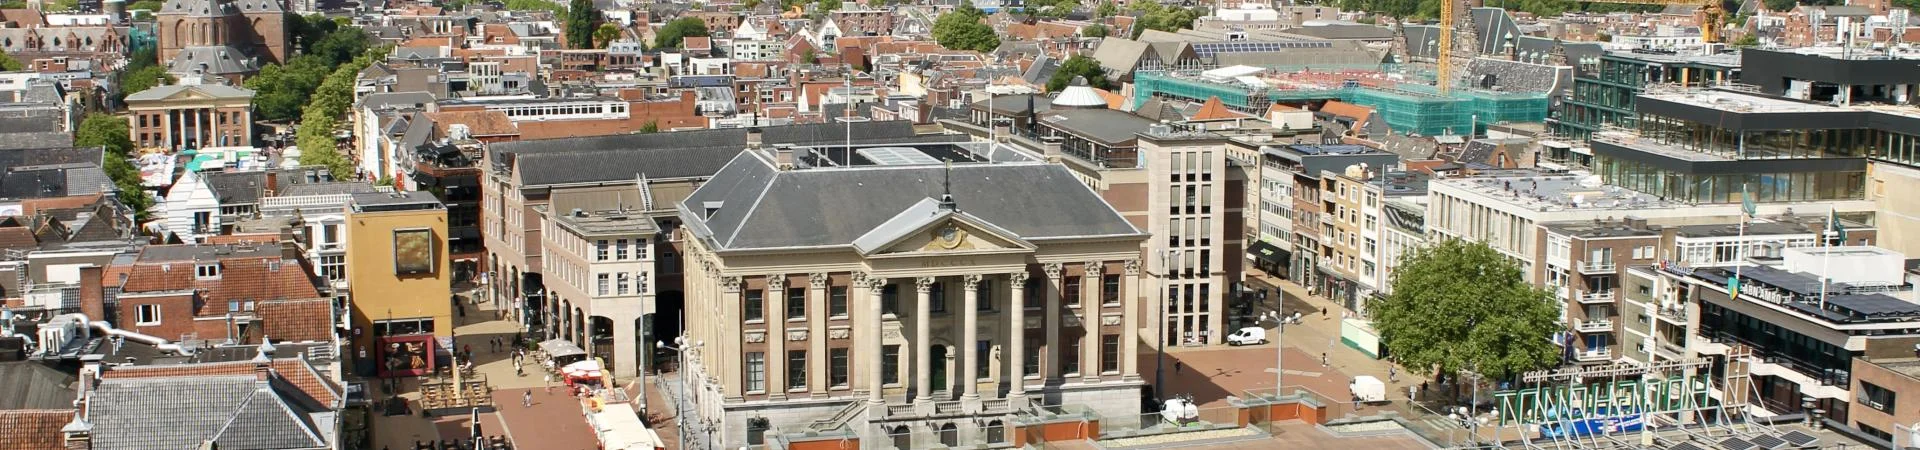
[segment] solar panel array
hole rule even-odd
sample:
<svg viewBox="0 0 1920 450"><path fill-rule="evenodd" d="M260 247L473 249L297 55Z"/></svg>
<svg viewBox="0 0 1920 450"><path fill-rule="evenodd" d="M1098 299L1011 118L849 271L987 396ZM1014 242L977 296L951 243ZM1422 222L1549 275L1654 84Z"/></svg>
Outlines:
<svg viewBox="0 0 1920 450"><path fill-rule="evenodd" d="M1800 431L1795 430L1781 435L1780 437L1784 440L1796 447L1806 447L1818 441L1818 438Z"/></svg>
<svg viewBox="0 0 1920 450"><path fill-rule="evenodd" d="M1752 443L1737 437L1730 437L1720 441L1717 445L1724 450L1750 450L1755 447Z"/></svg>
<svg viewBox="0 0 1920 450"><path fill-rule="evenodd" d="M1681 442L1667 448L1669 450L1706 450L1690 442Z"/></svg>
<svg viewBox="0 0 1920 450"><path fill-rule="evenodd" d="M1782 448L1786 446L1787 442L1781 438L1770 435L1760 435L1748 439L1752 444L1763 449L1774 450Z"/></svg>
<svg viewBox="0 0 1920 450"><path fill-rule="evenodd" d="M1893 315L1911 315L1920 314L1920 306L1885 294L1867 294L1863 295L1829 295L1827 303L1843 310L1870 317Z"/></svg>
<svg viewBox="0 0 1920 450"><path fill-rule="evenodd" d="M1227 42L1209 42L1192 44L1192 48L1198 56L1207 57L1220 53L1280 52L1289 49L1312 48L1331 48L1333 44L1328 41L1306 41L1274 41L1252 42L1245 41Z"/></svg>

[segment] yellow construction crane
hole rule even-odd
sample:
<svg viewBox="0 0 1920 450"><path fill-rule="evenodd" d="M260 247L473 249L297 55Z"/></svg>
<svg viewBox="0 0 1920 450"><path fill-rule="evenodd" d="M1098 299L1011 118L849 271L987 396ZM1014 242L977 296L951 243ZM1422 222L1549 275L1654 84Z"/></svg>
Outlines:
<svg viewBox="0 0 1920 450"><path fill-rule="evenodd" d="M1699 22L1704 42L1719 43L1725 22L1725 10L1720 0L1579 0L1584 2L1599 3L1669 6L1667 5L1697 6L1696 17ZM1457 10L1462 7L1462 0L1443 0L1440 18L1437 59L1437 74L1436 87L1441 94L1450 93L1451 83L1453 37Z"/></svg>

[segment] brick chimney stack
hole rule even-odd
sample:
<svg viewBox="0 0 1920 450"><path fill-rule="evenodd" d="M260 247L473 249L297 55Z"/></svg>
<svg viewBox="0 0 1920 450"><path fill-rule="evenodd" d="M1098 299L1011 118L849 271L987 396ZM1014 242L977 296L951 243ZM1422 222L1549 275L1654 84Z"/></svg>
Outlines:
<svg viewBox="0 0 1920 450"><path fill-rule="evenodd" d="M110 320L106 315L104 295L104 272L103 267L96 265L79 268L79 275L80 291L79 296L81 311L90 321Z"/></svg>

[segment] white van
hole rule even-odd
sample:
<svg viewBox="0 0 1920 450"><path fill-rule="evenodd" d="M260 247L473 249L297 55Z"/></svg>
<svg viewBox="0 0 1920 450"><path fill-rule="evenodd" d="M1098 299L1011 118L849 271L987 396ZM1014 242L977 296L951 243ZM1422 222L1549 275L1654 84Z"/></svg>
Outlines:
<svg viewBox="0 0 1920 450"><path fill-rule="evenodd" d="M1266 343L1265 330L1259 327L1244 327L1230 334L1226 338L1226 342L1230 345L1236 346L1245 345L1257 345Z"/></svg>

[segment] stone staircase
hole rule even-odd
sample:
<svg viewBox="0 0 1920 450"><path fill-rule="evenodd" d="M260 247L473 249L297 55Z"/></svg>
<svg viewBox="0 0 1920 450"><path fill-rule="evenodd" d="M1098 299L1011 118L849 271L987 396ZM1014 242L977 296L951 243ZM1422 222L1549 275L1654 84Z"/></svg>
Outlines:
<svg viewBox="0 0 1920 450"><path fill-rule="evenodd" d="M828 418L816 420L810 423L807 427L808 430L819 432L824 432L840 428L853 418L857 417L867 409L867 402L862 400L854 400L834 415Z"/></svg>

